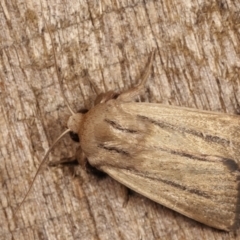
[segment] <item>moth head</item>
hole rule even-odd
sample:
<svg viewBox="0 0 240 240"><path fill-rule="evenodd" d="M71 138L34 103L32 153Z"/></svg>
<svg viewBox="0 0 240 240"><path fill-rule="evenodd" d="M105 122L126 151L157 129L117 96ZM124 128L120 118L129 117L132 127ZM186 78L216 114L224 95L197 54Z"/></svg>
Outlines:
<svg viewBox="0 0 240 240"><path fill-rule="evenodd" d="M68 129L69 129L74 133L78 134L79 130L79 128L82 124L83 120L83 116L85 116L81 113L76 113L69 117L67 124Z"/></svg>
<svg viewBox="0 0 240 240"><path fill-rule="evenodd" d="M88 109L83 108L85 109L80 109L77 113L73 113L72 116L69 117L67 124L68 129L70 129L70 135L71 139L75 142L80 142L79 135L78 136L79 131L79 127L82 126L83 116L84 114L88 112Z"/></svg>

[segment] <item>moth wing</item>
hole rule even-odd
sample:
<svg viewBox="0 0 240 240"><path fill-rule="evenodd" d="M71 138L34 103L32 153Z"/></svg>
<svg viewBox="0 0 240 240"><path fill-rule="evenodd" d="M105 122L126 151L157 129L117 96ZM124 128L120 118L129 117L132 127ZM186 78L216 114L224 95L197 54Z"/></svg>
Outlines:
<svg viewBox="0 0 240 240"><path fill-rule="evenodd" d="M192 183L191 186L185 185L175 177L159 178L159 176L155 176L155 178L146 175L144 172L141 174L131 170L115 168L110 167L103 170L110 176L127 187L160 204L176 211L190 218L216 228L228 231L235 229L237 224L239 211L238 201L235 197L239 195L238 189L232 189L224 190L222 185L217 183L213 184L211 181L219 180L212 177L206 177L205 180L210 182L206 183L205 181L204 185L210 184L212 187L206 186L205 191L199 191L199 185L195 189ZM228 185L235 185L235 179ZM191 176L185 171L184 175ZM203 183L201 183L201 188L203 187Z"/></svg>
<svg viewBox="0 0 240 240"><path fill-rule="evenodd" d="M104 133L98 130L96 134L96 139L103 142L97 146L103 151L101 155L110 160L94 164L99 168L118 181L131 189L153 200L186 216L213 227L229 231L236 228L239 218L239 175L240 143L240 121L238 116L219 113L167 106L157 104L137 103L118 103L111 106L108 111L109 119L104 119L104 124L108 124L108 127L104 126Z"/></svg>

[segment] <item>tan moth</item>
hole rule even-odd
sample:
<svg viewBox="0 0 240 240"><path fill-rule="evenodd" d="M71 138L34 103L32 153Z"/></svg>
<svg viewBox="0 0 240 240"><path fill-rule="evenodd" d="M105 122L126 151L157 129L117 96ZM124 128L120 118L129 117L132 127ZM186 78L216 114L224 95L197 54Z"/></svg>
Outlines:
<svg viewBox="0 0 240 240"><path fill-rule="evenodd" d="M78 159L80 165L86 165L86 158L91 166L107 174L122 184L154 201L174 210L188 217L212 227L228 231L235 230L239 222L239 182L240 176L239 171L240 149L240 116L181 107L167 106L160 104L134 102L135 98L144 92L146 83L151 71L155 50L151 54L149 63L144 75L138 85L127 91L117 94L112 91L99 95L95 102L95 106L86 113L75 113L71 110L72 115L69 119L67 124L68 128L54 143L47 152L38 170L28 191L20 205L24 202L40 170L53 146L67 133L72 131L79 136L81 153ZM55 51L53 46L54 60L57 67ZM60 75L56 67L59 81ZM51 38L51 34L48 29Z"/></svg>

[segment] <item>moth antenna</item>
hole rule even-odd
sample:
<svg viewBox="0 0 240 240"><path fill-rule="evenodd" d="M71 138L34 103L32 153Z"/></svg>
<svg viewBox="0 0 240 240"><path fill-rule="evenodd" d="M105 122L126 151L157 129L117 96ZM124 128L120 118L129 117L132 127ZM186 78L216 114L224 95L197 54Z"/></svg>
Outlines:
<svg viewBox="0 0 240 240"><path fill-rule="evenodd" d="M30 192L37 177L46 161L49 154L53 148L59 141L61 138L71 131L70 129L67 129L55 140L46 153L38 168L30 185L30 186L23 199L20 203L15 212L13 215L14 218L15 216L20 209L23 203L24 203ZM57 77L60 87L61 93L71 114L74 115L75 115L75 113L70 106L64 94L64 93L61 80L61 76L58 70L57 66L57 62L55 49L53 43L53 38L51 32L46 23L45 19L43 18L44 23L49 34L52 44L53 53L55 69L56 69Z"/></svg>
<svg viewBox="0 0 240 240"><path fill-rule="evenodd" d="M42 168L42 167L46 161L49 154L53 148L59 141L61 138L69 132L72 130L68 129L62 133L54 142L50 147L46 153L37 170L28 190L25 195L23 199L20 203L15 212L14 215L15 216L21 207L23 203L24 203L30 192L36 179Z"/></svg>
<svg viewBox="0 0 240 240"><path fill-rule="evenodd" d="M152 49L154 50L151 52L149 64L148 63L147 69L142 77L142 81L138 84L141 85L145 86L143 85L145 85L148 78L151 72L151 68L153 63L154 57L156 53L156 49Z"/></svg>
<svg viewBox="0 0 240 240"><path fill-rule="evenodd" d="M58 70L57 66L57 62L55 49L53 43L53 38L51 32L46 23L45 19L44 18L44 23L48 32L52 43L53 55L54 59L54 63L57 75L58 80L60 87L61 92L65 102L71 114L74 115L75 113L70 106L70 105L64 94L63 88L62 85L61 76Z"/></svg>

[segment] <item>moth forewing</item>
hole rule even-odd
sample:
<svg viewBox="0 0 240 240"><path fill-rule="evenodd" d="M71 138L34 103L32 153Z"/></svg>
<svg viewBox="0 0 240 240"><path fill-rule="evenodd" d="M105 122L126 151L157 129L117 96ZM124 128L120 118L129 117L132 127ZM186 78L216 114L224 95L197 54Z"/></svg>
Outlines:
<svg viewBox="0 0 240 240"><path fill-rule="evenodd" d="M193 219L210 226L228 231L236 228L239 216L239 156L240 146L240 117L233 115L177 107L165 106L160 104L124 102L117 99L95 106L93 111L89 111L78 133L82 137L81 146L91 165L105 172L115 179L131 189L159 203Z"/></svg>

